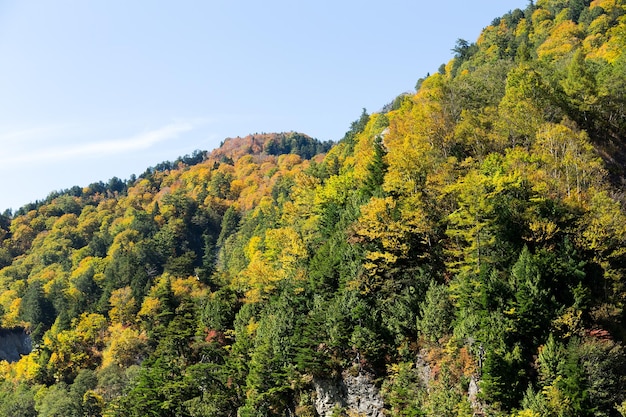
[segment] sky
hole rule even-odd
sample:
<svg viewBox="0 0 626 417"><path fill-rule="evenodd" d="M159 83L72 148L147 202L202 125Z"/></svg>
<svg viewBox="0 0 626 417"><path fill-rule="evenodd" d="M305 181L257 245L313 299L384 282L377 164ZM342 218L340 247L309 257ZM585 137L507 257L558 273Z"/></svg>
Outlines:
<svg viewBox="0 0 626 417"><path fill-rule="evenodd" d="M213 150L226 138L264 132L300 131L321 140L339 140L365 107L372 114L403 92L413 92L417 80L451 59L457 38L473 41L492 20L516 8L526 8L528 0L440 0L432 3L413 0L389 0L382 2L347 0L288 1L284 0L132 0L0 0L0 212L43 199L52 191L143 173L148 167L200 150Z"/></svg>

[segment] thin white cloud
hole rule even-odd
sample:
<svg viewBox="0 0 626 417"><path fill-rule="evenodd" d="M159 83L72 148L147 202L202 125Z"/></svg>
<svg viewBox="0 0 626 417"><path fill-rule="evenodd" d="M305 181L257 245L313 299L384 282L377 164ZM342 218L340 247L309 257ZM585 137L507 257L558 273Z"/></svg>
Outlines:
<svg viewBox="0 0 626 417"><path fill-rule="evenodd" d="M42 139L52 136L58 136L49 128L32 129L4 134L0 135L0 143L13 142L21 138L24 145L17 147L6 147L0 156L0 166L5 168L13 166L46 161L55 162L63 161L81 157L100 157L148 149L162 142L177 139L181 134L193 130L194 124L190 122L175 122L162 127L126 138L92 142L61 143L55 146L56 141L48 142L44 145ZM33 143L37 143L33 150Z"/></svg>
<svg viewBox="0 0 626 417"><path fill-rule="evenodd" d="M75 125L52 125L42 127L30 128L13 130L4 132L0 132L0 143L2 146L3 150L10 149L13 147L17 147L22 148L26 145L32 144L36 142L48 140L50 138L55 138L69 133L78 127Z"/></svg>

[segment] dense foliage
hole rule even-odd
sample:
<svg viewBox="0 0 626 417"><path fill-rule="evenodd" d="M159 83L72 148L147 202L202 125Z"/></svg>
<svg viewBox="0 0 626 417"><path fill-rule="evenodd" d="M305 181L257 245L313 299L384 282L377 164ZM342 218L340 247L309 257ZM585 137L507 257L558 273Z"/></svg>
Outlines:
<svg viewBox="0 0 626 417"><path fill-rule="evenodd" d="M16 363L0 363L0 416L314 416L315 380L336 378L346 371L373 375L390 416L626 416L625 286L626 260L626 198L620 188L626 175L626 8L625 0L541 0L494 20L475 43L458 40L454 58L437 73L421 80L415 94L400 96L380 114L363 114L335 147L296 133L251 136L227 140L213 153L200 153L152 168L138 178L73 188L11 214L0 215L0 315L2 328L25 327L34 339L34 351Z"/></svg>

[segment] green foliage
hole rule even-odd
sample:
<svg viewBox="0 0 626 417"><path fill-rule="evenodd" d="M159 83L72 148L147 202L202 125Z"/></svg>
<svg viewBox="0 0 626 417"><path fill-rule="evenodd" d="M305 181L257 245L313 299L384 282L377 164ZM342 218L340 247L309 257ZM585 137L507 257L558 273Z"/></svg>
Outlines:
<svg viewBox="0 0 626 417"><path fill-rule="evenodd" d="M0 216L0 316L3 328L25 328L33 340L33 352L14 363L0 363L0 415L23 416L157 416L312 415L316 380L337 381L340 387L342 375L369 373L379 387L386 414L410 416L613 416L624 412L626 385L624 302L626 295L626 215L623 192L626 155L626 22L623 1L541 0L494 20L475 42L458 39L452 60L437 73L420 80L415 94L402 94L380 114L362 113L338 144L323 143L299 133L260 134L226 140L218 149L164 162L125 182L117 178L50 194L48 198ZM335 414L354 414L345 401Z"/></svg>
<svg viewBox="0 0 626 417"><path fill-rule="evenodd" d="M264 149L268 154L273 155L289 154L289 153L298 155L305 159L309 159L318 154L325 153L330 149L332 142L320 142L305 135L294 132L290 132L292 133L279 135L271 139L264 144Z"/></svg>
<svg viewBox="0 0 626 417"><path fill-rule="evenodd" d="M382 392L391 413L397 416L418 417L427 415L421 408L420 396L424 396L422 392L424 389L418 373L412 363L402 362L396 364L390 365L389 374L389 378L383 383Z"/></svg>
<svg viewBox="0 0 626 417"><path fill-rule="evenodd" d="M526 384L526 379L524 373L524 362L522 356L520 346L515 346L509 351L495 350L489 349L486 355L483 370L484 373L482 378L481 387L483 399L492 404L497 408L510 409L516 406L522 398L523 388Z"/></svg>
<svg viewBox="0 0 626 417"><path fill-rule="evenodd" d="M368 177L366 178L363 193L368 196L382 196L382 185L384 180L384 176L388 167L384 159L386 153L384 146L382 137L377 136L374 142L374 154L372 162L368 166Z"/></svg>
<svg viewBox="0 0 626 417"><path fill-rule="evenodd" d="M35 407L35 389L24 382L16 386L12 382L4 381L0 386L0 415L16 417L35 417L38 415Z"/></svg>
<svg viewBox="0 0 626 417"><path fill-rule="evenodd" d="M432 283L425 295L425 299L420 305L420 314L417 323L417 327L421 335L434 343L444 336L450 333L452 329L452 322L454 315L454 308L451 301L446 287Z"/></svg>
<svg viewBox="0 0 626 417"><path fill-rule="evenodd" d="M29 285L22 299L20 306L20 317L29 324L31 336L35 340L39 340L47 329L52 325L55 319L55 313L53 305L45 295L40 281L35 281Z"/></svg>

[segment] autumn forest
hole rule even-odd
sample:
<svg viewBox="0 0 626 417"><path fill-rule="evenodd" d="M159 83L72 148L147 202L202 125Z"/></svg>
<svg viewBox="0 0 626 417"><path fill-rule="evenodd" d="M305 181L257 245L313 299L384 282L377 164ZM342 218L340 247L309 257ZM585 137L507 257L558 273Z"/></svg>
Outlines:
<svg viewBox="0 0 626 417"><path fill-rule="evenodd" d="M143 174L54 192L45 199L0 216L0 328L17 333L30 342L29 353L0 363L0 416L191 416L498 416L523 417L626 416L626 167L626 0L538 0L493 20L475 41L457 40L452 60L418 81L414 92L398 96L376 113L362 111L339 142L323 142L298 132L259 134L226 139L218 149L198 152L148 168ZM350 399L363 389L358 405Z"/></svg>

